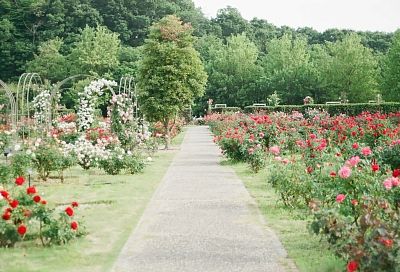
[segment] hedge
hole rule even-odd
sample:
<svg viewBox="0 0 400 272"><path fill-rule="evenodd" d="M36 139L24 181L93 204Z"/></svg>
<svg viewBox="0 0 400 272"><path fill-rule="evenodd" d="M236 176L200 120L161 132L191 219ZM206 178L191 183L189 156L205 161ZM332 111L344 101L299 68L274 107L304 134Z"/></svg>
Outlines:
<svg viewBox="0 0 400 272"><path fill-rule="evenodd" d="M341 104L324 104L302 105L281 105L273 107L274 106L263 106L265 107L251 106L245 107L244 112L251 113L260 112L258 111L272 112L276 111L287 112L298 111L304 114L307 109L318 109L327 111L331 115L345 114L351 116L357 115L361 113L366 111L371 112L380 112L385 113L396 112L400 111L400 103L396 102L388 102L384 103L377 104L367 103Z"/></svg>
<svg viewBox="0 0 400 272"><path fill-rule="evenodd" d="M238 107L222 107L220 108L213 108L210 110L214 113L218 113L233 112L238 112L243 111Z"/></svg>

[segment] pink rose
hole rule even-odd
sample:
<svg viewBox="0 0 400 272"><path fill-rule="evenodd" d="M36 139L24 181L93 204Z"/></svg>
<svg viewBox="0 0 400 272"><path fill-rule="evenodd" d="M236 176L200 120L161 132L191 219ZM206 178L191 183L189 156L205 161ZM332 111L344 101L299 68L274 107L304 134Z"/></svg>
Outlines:
<svg viewBox="0 0 400 272"><path fill-rule="evenodd" d="M383 183L384 187L388 190L392 189L392 185L393 186L391 178L386 179Z"/></svg>
<svg viewBox="0 0 400 272"><path fill-rule="evenodd" d="M360 157L358 156L354 156L352 157L345 163L351 166L352 167L358 166L357 165L360 161Z"/></svg>
<svg viewBox="0 0 400 272"><path fill-rule="evenodd" d="M336 201L337 203L341 203L345 200L346 196L343 194L339 194L338 196L337 194Z"/></svg>
<svg viewBox="0 0 400 272"><path fill-rule="evenodd" d="M273 146L269 148L269 151L276 156L280 154L280 148L277 146Z"/></svg>
<svg viewBox="0 0 400 272"><path fill-rule="evenodd" d="M361 152L364 156L368 156L372 154L372 149L371 151L370 147L365 147L363 148L362 148Z"/></svg>
<svg viewBox="0 0 400 272"><path fill-rule="evenodd" d="M347 166L343 166L338 172L339 176L344 179L345 179L349 178L352 172L350 168Z"/></svg>

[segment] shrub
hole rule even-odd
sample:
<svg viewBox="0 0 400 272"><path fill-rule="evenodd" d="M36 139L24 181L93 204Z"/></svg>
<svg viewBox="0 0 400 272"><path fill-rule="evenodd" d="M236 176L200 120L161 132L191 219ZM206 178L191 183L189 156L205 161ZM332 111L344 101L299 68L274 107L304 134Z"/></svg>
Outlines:
<svg viewBox="0 0 400 272"><path fill-rule="evenodd" d="M139 153L133 152L135 153L127 154L124 161L124 165L127 172L131 174L134 174L142 172L145 166L145 164L143 156Z"/></svg>

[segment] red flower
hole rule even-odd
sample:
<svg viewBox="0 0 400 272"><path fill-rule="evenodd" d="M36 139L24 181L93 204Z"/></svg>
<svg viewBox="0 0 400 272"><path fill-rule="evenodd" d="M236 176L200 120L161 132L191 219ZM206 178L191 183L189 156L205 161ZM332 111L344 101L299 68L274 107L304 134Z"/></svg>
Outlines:
<svg viewBox="0 0 400 272"><path fill-rule="evenodd" d="M308 167L307 168L307 173L311 174L313 172L313 168L310 166Z"/></svg>
<svg viewBox="0 0 400 272"><path fill-rule="evenodd" d="M0 192L2 196L2 197L7 199L9 197L9 193L6 191L2 191Z"/></svg>
<svg viewBox="0 0 400 272"><path fill-rule="evenodd" d="M371 168L373 172L379 171L380 168L379 165L374 163L374 164L371 165Z"/></svg>
<svg viewBox="0 0 400 272"><path fill-rule="evenodd" d="M18 200L14 199L13 201L9 202L9 204L11 207L15 209L18 205L19 204Z"/></svg>
<svg viewBox="0 0 400 272"><path fill-rule="evenodd" d="M330 176L332 177L336 177L336 172L332 171L331 173L330 171Z"/></svg>
<svg viewBox="0 0 400 272"><path fill-rule="evenodd" d="M46 200L42 200L41 203L41 204L46 205L47 203L47 201Z"/></svg>
<svg viewBox="0 0 400 272"><path fill-rule="evenodd" d="M37 203L39 203L41 201L41 197L38 195L37 195L33 197L33 201Z"/></svg>
<svg viewBox="0 0 400 272"><path fill-rule="evenodd" d="M359 265L357 264L359 263L353 260L351 261L347 264L347 272L352 272L357 271Z"/></svg>
<svg viewBox="0 0 400 272"><path fill-rule="evenodd" d="M71 222L71 226L70 224L71 228L71 229L76 230L78 229L78 223L75 221Z"/></svg>
<svg viewBox="0 0 400 272"><path fill-rule="evenodd" d="M393 240L391 239L382 239L381 241L384 246L389 248L393 246Z"/></svg>
<svg viewBox="0 0 400 272"><path fill-rule="evenodd" d="M400 169L394 169L393 172L392 176L395 177L395 178L400 176Z"/></svg>
<svg viewBox="0 0 400 272"><path fill-rule="evenodd" d="M21 186L25 181L24 177L20 176L16 178L15 181L15 182L17 186Z"/></svg>
<svg viewBox="0 0 400 272"><path fill-rule="evenodd" d="M74 207L78 207L79 206L78 202L74 201L75 202L72 202L71 206Z"/></svg>
<svg viewBox="0 0 400 272"><path fill-rule="evenodd" d="M69 216L73 216L74 212L74 211L71 207L67 207L65 210L66 214Z"/></svg>
<svg viewBox="0 0 400 272"><path fill-rule="evenodd" d="M352 205L357 206L358 204L358 200L354 199L352 200L351 201Z"/></svg>
<svg viewBox="0 0 400 272"><path fill-rule="evenodd" d="M354 143L352 146L353 149L358 149L359 147L358 143Z"/></svg>
<svg viewBox="0 0 400 272"><path fill-rule="evenodd" d="M37 192L36 188L33 186L29 187L27 189L27 194L36 194Z"/></svg>
<svg viewBox="0 0 400 272"><path fill-rule="evenodd" d="M22 236L26 233L27 229L27 227L25 225L21 224L18 228L17 230L20 235Z"/></svg>
<svg viewBox="0 0 400 272"><path fill-rule="evenodd" d="M6 220L6 221L10 219L11 217L11 213L6 211L2 216L2 219Z"/></svg>

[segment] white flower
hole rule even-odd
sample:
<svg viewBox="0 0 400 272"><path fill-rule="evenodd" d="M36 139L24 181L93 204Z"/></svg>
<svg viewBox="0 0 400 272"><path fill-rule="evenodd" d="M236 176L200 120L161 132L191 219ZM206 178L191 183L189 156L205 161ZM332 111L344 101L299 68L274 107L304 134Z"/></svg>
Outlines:
<svg viewBox="0 0 400 272"><path fill-rule="evenodd" d="M15 152L16 151L19 151L21 148L22 147L18 144L17 143L14 147Z"/></svg>
<svg viewBox="0 0 400 272"><path fill-rule="evenodd" d="M152 162L152 158L151 157L147 157L147 161L150 162Z"/></svg>

